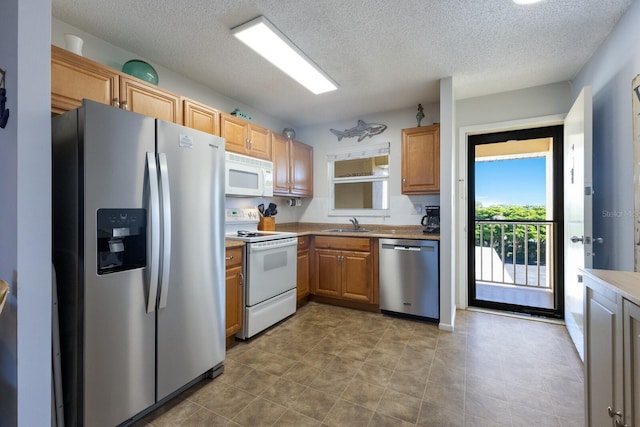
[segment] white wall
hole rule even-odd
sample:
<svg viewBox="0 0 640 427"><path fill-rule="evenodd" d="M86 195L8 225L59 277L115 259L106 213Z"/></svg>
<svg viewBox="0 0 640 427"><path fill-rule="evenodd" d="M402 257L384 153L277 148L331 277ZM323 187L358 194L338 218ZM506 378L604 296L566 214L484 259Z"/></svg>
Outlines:
<svg viewBox="0 0 640 427"><path fill-rule="evenodd" d="M632 92L631 84L634 77L640 73L640 52L638 48L640 40L640 2L633 2L625 14L606 40L574 79L572 87L572 99L576 98L582 88L588 85L592 86L593 100L593 181L594 185L593 206L593 236L605 238L603 245L594 245L594 268L612 269L634 271L634 194L633 161L634 155L632 125ZM603 215L603 211L620 213L617 215Z"/></svg>
<svg viewBox="0 0 640 427"><path fill-rule="evenodd" d="M293 207L289 206L288 202L290 198L281 197L277 197L266 198L268 197L260 198L226 197L225 200L225 208L256 208L260 203L264 204L266 208L270 202L275 203L277 207L278 214L275 217L276 225L286 223L294 223L299 222L303 213L309 206L309 199L304 198L300 198L302 205Z"/></svg>
<svg viewBox="0 0 640 427"><path fill-rule="evenodd" d="M552 84L513 91L500 93L479 97L463 99L456 102L456 124L458 128L474 125L494 123L545 116L555 114L565 114L571 105L570 92L570 86L568 82L560 82Z"/></svg>
<svg viewBox="0 0 640 427"><path fill-rule="evenodd" d="M0 67L6 71L7 108L11 109L7 127L0 130L0 278L10 283L11 294L0 316L0 426L50 426L51 408L51 212L50 188L51 184L50 117L50 28L51 7L49 0L3 0L0 16Z"/></svg>
<svg viewBox="0 0 640 427"><path fill-rule="evenodd" d="M389 217L360 217L361 224L419 225L423 213L414 212L414 206L440 205L439 196L407 196L401 194L401 129L417 126L416 115L417 111L417 107L362 116L355 116L341 121L305 127L297 130L296 138L314 147L314 195L307 207L303 207L300 222L319 222L349 224L346 217L329 217L329 183L327 174L328 166L327 154L332 152L390 142L390 200L391 212ZM387 129L382 133L358 142L356 138L345 138L340 141L330 132L331 128L342 131L356 126L358 118L366 122L387 125ZM423 104L425 117L420 124L425 125L440 121L439 104Z"/></svg>
<svg viewBox="0 0 640 427"><path fill-rule="evenodd" d="M216 109L230 113L236 108L240 108L252 118L252 122L278 132L289 126L282 121L266 113L232 99L221 94L180 74L153 62L148 61L159 74L159 87L202 103ZM52 25L51 44L65 48L64 33L76 34L84 40L83 47L83 56L117 70L121 70L123 64L129 60L134 59L146 60L143 55L139 55L133 52L129 52L59 20L52 17Z"/></svg>
<svg viewBox="0 0 640 427"><path fill-rule="evenodd" d="M453 331L455 322L456 292L456 285L459 281L456 267L457 237L460 232L455 226L455 213L457 197L456 191L457 181L456 177L457 163L457 154L458 150L455 143L455 134L456 112L454 90L454 78L449 77L440 81L440 114L442 119L440 157L441 192L440 251L440 322L439 327L444 330Z"/></svg>

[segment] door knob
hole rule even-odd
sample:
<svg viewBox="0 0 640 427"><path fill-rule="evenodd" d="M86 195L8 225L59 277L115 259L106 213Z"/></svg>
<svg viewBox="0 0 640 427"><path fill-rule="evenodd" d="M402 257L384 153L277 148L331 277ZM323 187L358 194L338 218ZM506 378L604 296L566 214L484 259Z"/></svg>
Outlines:
<svg viewBox="0 0 640 427"><path fill-rule="evenodd" d="M584 241L582 236L580 237L575 236L571 236L570 239L571 242L574 243L579 243L577 242L583 243L583 241Z"/></svg>

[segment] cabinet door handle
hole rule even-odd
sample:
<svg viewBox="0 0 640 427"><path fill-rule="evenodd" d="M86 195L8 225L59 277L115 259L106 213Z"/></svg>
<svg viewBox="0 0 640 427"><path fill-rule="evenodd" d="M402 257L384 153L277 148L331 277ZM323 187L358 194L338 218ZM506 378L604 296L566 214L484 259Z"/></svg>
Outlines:
<svg viewBox="0 0 640 427"><path fill-rule="evenodd" d="M121 106L124 110L128 110L128 105L126 100L124 100L121 102Z"/></svg>
<svg viewBox="0 0 640 427"><path fill-rule="evenodd" d="M118 108L120 107L120 103L119 98L115 97L117 98L113 98L113 106L117 107Z"/></svg>
<svg viewBox="0 0 640 427"><path fill-rule="evenodd" d="M241 286L244 285L244 275L241 271L240 276L241 282L240 284Z"/></svg>
<svg viewBox="0 0 640 427"><path fill-rule="evenodd" d="M227 260L231 260L235 257L232 255L228 256L226 256L225 259Z"/></svg>
<svg viewBox="0 0 640 427"><path fill-rule="evenodd" d="M406 178L402 178L402 180L403 186L406 182Z"/></svg>

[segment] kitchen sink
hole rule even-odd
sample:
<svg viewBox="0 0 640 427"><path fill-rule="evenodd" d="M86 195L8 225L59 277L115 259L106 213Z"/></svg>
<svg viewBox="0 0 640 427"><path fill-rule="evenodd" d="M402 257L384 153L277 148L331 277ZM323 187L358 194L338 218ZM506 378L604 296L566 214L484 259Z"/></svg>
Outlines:
<svg viewBox="0 0 640 427"><path fill-rule="evenodd" d="M376 230L374 230L363 228L353 229L355 228L336 228L332 229L322 230L325 232L372 232Z"/></svg>

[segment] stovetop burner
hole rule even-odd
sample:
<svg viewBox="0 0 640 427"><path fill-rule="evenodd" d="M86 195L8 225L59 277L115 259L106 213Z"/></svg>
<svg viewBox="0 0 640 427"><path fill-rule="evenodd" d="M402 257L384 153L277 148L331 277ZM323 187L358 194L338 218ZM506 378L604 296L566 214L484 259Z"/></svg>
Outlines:
<svg viewBox="0 0 640 427"><path fill-rule="evenodd" d="M296 237L297 233L281 231L268 231L258 230L259 218L259 211L255 208L240 208L238 209L225 209L225 238L232 240L245 241L243 242L252 243Z"/></svg>

